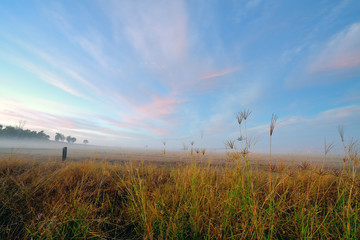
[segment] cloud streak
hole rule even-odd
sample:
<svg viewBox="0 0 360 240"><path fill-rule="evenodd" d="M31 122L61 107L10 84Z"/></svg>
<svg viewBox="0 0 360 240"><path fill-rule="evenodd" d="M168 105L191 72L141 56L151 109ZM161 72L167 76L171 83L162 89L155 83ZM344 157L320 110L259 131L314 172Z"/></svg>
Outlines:
<svg viewBox="0 0 360 240"><path fill-rule="evenodd" d="M200 80L204 80L208 79L215 78L226 75L230 74L234 72L239 71L243 69L242 67L235 67L237 68L233 68L223 71L224 72L215 73L208 75L200 77Z"/></svg>
<svg viewBox="0 0 360 240"><path fill-rule="evenodd" d="M293 72L287 79L288 86L302 86L331 84L337 81L345 81L351 78L360 76L360 22L356 22L339 31L322 44L315 44L310 48L311 52L305 60L299 63Z"/></svg>
<svg viewBox="0 0 360 240"><path fill-rule="evenodd" d="M356 22L343 30L331 38L326 44L324 48L316 59L310 65L310 73L315 74L319 72L324 72L342 69L346 69L357 68L357 73L360 74L360 22Z"/></svg>

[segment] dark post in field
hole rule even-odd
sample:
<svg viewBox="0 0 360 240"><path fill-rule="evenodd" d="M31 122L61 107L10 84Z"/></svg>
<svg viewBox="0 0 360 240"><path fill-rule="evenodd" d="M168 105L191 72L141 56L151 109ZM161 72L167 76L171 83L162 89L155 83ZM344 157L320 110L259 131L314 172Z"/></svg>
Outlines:
<svg viewBox="0 0 360 240"><path fill-rule="evenodd" d="M67 147L63 147L62 156L62 161L65 161L67 157Z"/></svg>

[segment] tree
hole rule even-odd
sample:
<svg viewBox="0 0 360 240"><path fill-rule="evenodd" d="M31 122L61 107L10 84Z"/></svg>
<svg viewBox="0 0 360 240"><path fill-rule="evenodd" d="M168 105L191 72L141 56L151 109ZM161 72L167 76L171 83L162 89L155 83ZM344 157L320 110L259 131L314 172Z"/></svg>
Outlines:
<svg viewBox="0 0 360 240"><path fill-rule="evenodd" d="M75 143L77 139L74 137L72 137L71 140L72 145L74 143Z"/></svg>
<svg viewBox="0 0 360 240"><path fill-rule="evenodd" d="M37 137L40 139L45 140L49 140L50 136L46 134L45 134L43 130L41 130L41 131L37 133Z"/></svg>
<svg viewBox="0 0 360 240"><path fill-rule="evenodd" d="M56 133L55 137L55 141L64 141L65 140L65 136L64 135L60 133Z"/></svg>
<svg viewBox="0 0 360 240"><path fill-rule="evenodd" d="M24 129L23 127L26 123L24 121L20 121L18 125L14 127L12 126L8 126L4 127L3 125L0 125L0 136L3 138L7 138L28 139L32 139L49 140L50 136L46 134L43 130L39 132L35 131L32 131L28 129Z"/></svg>
<svg viewBox="0 0 360 240"><path fill-rule="evenodd" d="M84 140L83 142L84 144L88 144L90 142L88 140Z"/></svg>
<svg viewBox="0 0 360 240"><path fill-rule="evenodd" d="M66 140L69 144L70 142L71 144L72 138L71 136L67 136L66 139Z"/></svg>

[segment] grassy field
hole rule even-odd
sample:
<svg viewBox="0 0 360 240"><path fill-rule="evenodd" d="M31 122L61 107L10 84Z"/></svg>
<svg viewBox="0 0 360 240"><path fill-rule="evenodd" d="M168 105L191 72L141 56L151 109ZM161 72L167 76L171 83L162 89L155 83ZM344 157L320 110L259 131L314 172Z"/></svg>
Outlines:
<svg viewBox="0 0 360 240"><path fill-rule="evenodd" d="M37 154L25 159L26 153L2 155L0 162L0 239L310 239L360 239L360 177L356 170L358 158L357 154L345 154L343 167L329 167L318 160L317 164L307 161L281 161L269 166L260 161L260 156L245 154L232 150L223 155L170 152L162 155L167 161L147 161L146 156L153 160L162 154L156 152L140 153L132 159L130 153L121 161L108 160L94 156L79 160L62 162L51 158L46 161L36 159ZM273 162L277 159L273 155Z"/></svg>

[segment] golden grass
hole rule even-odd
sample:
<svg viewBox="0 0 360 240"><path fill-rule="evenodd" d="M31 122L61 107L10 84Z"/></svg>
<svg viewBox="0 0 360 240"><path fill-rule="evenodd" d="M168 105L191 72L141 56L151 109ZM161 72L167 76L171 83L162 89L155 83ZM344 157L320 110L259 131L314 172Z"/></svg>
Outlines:
<svg viewBox="0 0 360 240"><path fill-rule="evenodd" d="M360 176L352 171L332 171L310 165L299 167L284 165L278 166L272 174L270 186L267 168L249 167L240 161L214 167L209 164L198 164L195 158L185 164L162 166L156 163L132 162L113 164L103 161L90 160L79 162L52 162L24 161L13 156L0 160L0 239L229 239L356 239L360 238L360 220L359 216L360 198Z"/></svg>

